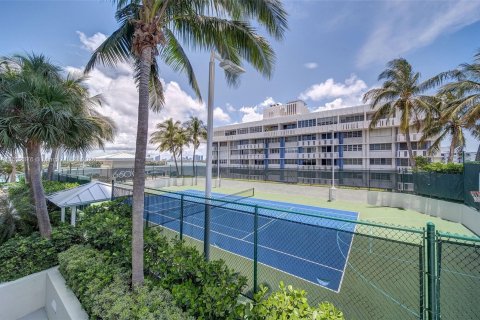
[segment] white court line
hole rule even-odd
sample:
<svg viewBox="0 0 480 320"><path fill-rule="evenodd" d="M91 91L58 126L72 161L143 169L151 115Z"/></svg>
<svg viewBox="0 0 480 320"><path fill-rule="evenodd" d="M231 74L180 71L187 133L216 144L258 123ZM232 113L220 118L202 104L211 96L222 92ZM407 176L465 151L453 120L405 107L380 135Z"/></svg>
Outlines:
<svg viewBox="0 0 480 320"><path fill-rule="evenodd" d="M258 227L257 232L261 232L260 231L265 229L272 224L278 221L278 219L276 219L272 218L271 220L259 228ZM244 237L240 240L244 240L255 233L256 232L252 232L248 234L246 234L248 235ZM282 218L288 214L289 213L285 213L281 215L280 214L279 218Z"/></svg>
<svg viewBox="0 0 480 320"><path fill-rule="evenodd" d="M272 248L267 246L259 245L258 246L274 252L280 253L303 261L323 267L333 270L337 271L342 272L342 270L317 262L304 258L291 254ZM249 244L253 245L253 242L248 241L244 240L213 230L211 230L211 232L230 238ZM203 227L195 224L184 221L184 223L201 229L205 229Z"/></svg>

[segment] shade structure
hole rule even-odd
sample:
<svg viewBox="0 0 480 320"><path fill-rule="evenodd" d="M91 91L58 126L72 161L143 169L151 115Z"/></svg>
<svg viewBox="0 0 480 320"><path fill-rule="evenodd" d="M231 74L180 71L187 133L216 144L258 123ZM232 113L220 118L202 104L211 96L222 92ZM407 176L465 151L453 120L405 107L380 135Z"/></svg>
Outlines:
<svg viewBox="0 0 480 320"><path fill-rule="evenodd" d="M98 181L94 181L87 184L81 185L81 186L65 190L54 193L47 196L48 200L56 205L61 208L78 206L85 205L97 202L106 201L111 199L112 192L112 188L110 184L105 183Z"/></svg>

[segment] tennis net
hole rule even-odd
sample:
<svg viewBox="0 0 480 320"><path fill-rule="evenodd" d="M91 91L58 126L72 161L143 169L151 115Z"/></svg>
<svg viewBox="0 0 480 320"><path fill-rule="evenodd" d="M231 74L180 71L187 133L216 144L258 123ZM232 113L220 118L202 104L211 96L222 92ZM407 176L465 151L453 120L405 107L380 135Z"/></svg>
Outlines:
<svg viewBox="0 0 480 320"><path fill-rule="evenodd" d="M154 216L161 216L164 223L170 222L176 220L180 220L182 212L182 195L185 199L183 206L183 218L199 214L204 214L206 203L205 198L193 194L176 192L164 191L164 194L159 195L155 194L146 194L145 211L145 219L149 220ZM246 198L253 197L254 195L254 188L250 188L245 190L223 196L216 197L216 196L211 197L210 202L212 209L232 205Z"/></svg>

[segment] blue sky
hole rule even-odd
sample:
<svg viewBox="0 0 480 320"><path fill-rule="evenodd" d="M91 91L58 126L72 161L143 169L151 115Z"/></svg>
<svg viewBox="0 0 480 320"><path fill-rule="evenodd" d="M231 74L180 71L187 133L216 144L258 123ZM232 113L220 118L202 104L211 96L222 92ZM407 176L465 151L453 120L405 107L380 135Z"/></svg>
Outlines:
<svg viewBox="0 0 480 320"><path fill-rule="evenodd" d="M289 29L282 42L272 42L277 55L277 60L274 75L269 81L247 66L239 88L228 88L217 67L215 106L215 124L219 125L258 119L263 107L272 102L286 102L300 97L304 99L312 110L343 107L359 104L362 93L378 84L377 77L389 60L404 56L425 79L442 71L454 68L464 62L469 62L480 47L480 1L329 1L300 0L284 2L289 15ZM1 30L0 55L27 52L44 53L54 62L71 71L80 71L87 61L92 50L115 29L114 8L109 1L0 1L2 16L0 23ZM121 131L113 148L131 148L135 133L136 111L136 90L131 80L131 71L126 64L114 70L101 68L92 73L89 83L92 93L102 93L108 101L102 112L113 116ZM165 82L167 105L159 115L152 115L150 129L156 123L170 117L183 121L191 115L206 116L205 104L196 100L183 75L175 73L166 66L161 66L161 76ZM189 52L205 101L207 93L208 67L208 54L203 52ZM476 150L478 142L469 137L467 150Z"/></svg>

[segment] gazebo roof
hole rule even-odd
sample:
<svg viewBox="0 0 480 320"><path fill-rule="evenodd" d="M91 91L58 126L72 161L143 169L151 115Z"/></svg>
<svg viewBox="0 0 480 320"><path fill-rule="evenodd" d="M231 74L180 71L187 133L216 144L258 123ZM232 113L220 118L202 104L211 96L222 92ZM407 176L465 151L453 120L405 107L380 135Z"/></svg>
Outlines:
<svg viewBox="0 0 480 320"><path fill-rule="evenodd" d="M110 200L111 199L112 189L111 185L98 181L94 181L89 183L73 188L61 191L48 195L47 199L59 207L66 207L75 206Z"/></svg>

